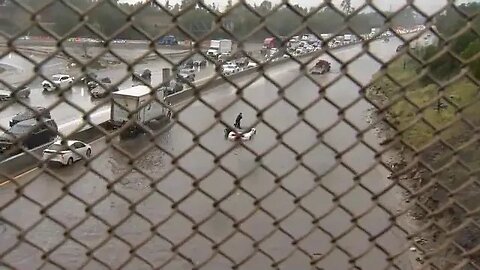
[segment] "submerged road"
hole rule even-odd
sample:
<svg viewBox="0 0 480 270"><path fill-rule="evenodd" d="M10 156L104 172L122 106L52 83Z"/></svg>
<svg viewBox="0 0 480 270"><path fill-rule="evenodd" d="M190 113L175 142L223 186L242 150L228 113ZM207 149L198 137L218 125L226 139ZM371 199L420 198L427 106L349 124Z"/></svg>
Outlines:
<svg viewBox="0 0 480 270"><path fill-rule="evenodd" d="M376 163L374 149L380 149L373 129L365 132L362 143L358 143L358 131L368 128L366 120L370 106L364 99L358 101L360 86L339 73L340 65L334 62L332 74L315 77L313 81L305 76L296 64L284 65L267 70L265 74L281 86L290 85L282 91L262 76L249 83L253 76L235 81L240 86L249 84L240 93L245 101L238 100L236 87L223 85L205 94L202 102L184 103L178 110L179 121L164 133L152 139L145 135L132 140L107 142L102 139L93 143L94 160L87 165L81 162L69 168L50 167L48 172L38 169L18 177L15 182L0 186L0 207L6 206L0 214L7 222L0 222L0 254L2 262L19 269L36 269L42 265L41 255L47 252L45 269L55 269L55 263L67 269L76 269L84 265L86 269L156 269L162 266L166 269L229 269L238 264L238 269L372 269L392 269L384 252L397 255L408 248L404 234L391 224L389 211L396 212L400 201L399 191L392 189L373 201L372 196L384 190L390 183L386 178L388 171ZM223 126L219 119L231 124L239 111L244 113L243 125L256 127L258 131L254 139L244 144L235 144L223 139ZM348 72L358 83L366 84L381 65L372 58L364 53L347 67ZM388 43L374 42L369 50L381 59L388 60L401 41L393 40ZM335 56L346 62L362 52L357 46L336 51ZM402 254L391 261L399 269L411 269L408 255ZM329 88L321 91L334 105L323 99L311 105L319 96L319 86L334 82ZM25 240L18 240L17 235L26 229ZM17 185L23 185L21 196L15 192ZM302 115L292 104L300 108L308 107ZM343 114L338 110L352 104ZM317 138L319 132L326 132L321 138ZM215 110L222 111L218 119Z"/></svg>

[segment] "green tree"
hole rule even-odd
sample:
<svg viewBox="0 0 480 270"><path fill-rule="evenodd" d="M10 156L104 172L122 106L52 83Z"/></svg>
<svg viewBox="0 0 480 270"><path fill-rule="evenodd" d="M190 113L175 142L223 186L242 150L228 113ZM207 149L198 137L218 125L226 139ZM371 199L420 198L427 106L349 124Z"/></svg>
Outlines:
<svg viewBox="0 0 480 270"><path fill-rule="evenodd" d="M477 57L480 52L480 39L477 38L477 39L469 44L467 48L463 51L461 55L463 59L470 61L469 67L472 74L474 76L478 79L480 79L480 59L477 59Z"/></svg>
<svg viewBox="0 0 480 270"><path fill-rule="evenodd" d="M261 14L266 14L270 12L272 10L273 6L271 2L266 0L259 5L261 6L255 6L255 9Z"/></svg>
<svg viewBox="0 0 480 270"><path fill-rule="evenodd" d="M353 11L353 6L352 8L351 0L342 0L341 5L342 10L348 15L352 13Z"/></svg>
<svg viewBox="0 0 480 270"><path fill-rule="evenodd" d="M412 27L413 26L424 23L421 19L421 17L412 7L408 6L393 16L392 21L392 26ZM389 12L387 15L391 15Z"/></svg>

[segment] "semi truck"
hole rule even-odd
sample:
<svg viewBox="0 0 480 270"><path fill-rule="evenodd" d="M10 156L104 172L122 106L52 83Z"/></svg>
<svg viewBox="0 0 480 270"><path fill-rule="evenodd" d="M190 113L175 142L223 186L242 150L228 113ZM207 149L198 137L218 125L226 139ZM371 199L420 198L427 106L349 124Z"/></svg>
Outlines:
<svg viewBox="0 0 480 270"><path fill-rule="evenodd" d="M270 49L276 48L280 47L281 43L281 40L278 38L273 37L269 37L264 39L263 47L262 48L267 50Z"/></svg>
<svg viewBox="0 0 480 270"><path fill-rule="evenodd" d="M284 37L269 37L264 39L263 45L261 50L261 54L266 55L273 49L279 49L276 51L281 51L281 53L282 55L285 50L284 46L282 46L282 43L287 39ZM288 43L285 45L288 45L289 42L285 42Z"/></svg>
<svg viewBox="0 0 480 270"><path fill-rule="evenodd" d="M233 45L232 40L227 39L224 39L220 40L211 40L210 43L209 49L208 49L206 54L209 56L213 57L217 57L222 54L231 54Z"/></svg>
<svg viewBox="0 0 480 270"><path fill-rule="evenodd" d="M163 91L153 90L145 85L139 85L112 93L111 112L111 122L114 127L123 127L127 124L127 128L121 133L121 137L131 137L136 135L145 131L142 127L148 125L154 120L165 120L171 118L171 112L165 105L164 100L165 100Z"/></svg>

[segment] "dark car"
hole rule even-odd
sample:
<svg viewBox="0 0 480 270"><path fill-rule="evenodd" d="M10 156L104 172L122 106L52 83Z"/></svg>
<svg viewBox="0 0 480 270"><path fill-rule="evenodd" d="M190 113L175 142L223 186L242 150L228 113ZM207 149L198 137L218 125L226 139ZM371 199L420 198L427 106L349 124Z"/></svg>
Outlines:
<svg viewBox="0 0 480 270"><path fill-rule="evenodd" d="M112 92L115 92L119 90L118 87L113 85L110 79L111 78L105 77L107 78L102 78L100 81L101 85L99 85L90 91L92 97L95 98L103 98L107 96Z"/></svg>
<svg viewBox="0 0 480 270"><path fill-rule="evenodd" d="M160 90L164 92L164 96L168 96L180 91L182 91L184 87L184 85L176 80L172 80L165 83L164 83L160 86Z"/></svg>
<svg viewBox="0 0 480 270"><path fill-rule="evenodd" d="M240 67L245 67L247 66L249 62L249 58L245 57L242 57L237 59L236 58L235 63Z"/></svg>
<svg viewBox="0 0 480 270"><path fill-rule="evenodd" d="M0 90L0 101L7 101L11 99L11 92L6 90Z"/></svg>
<svg viewBox="0 0 480 270"><path fill-rule="evenodd" d="M24 86L15 90L11 93L11 97L14 97L18 99L23 98L29 98L31 91L29 87L28 86Z"/></svg>
<svg viewBox="0 0 480 270"><path fill-rule="evenodd" d="M178 41L174 35L165 35L167 36L163 36L158 40L158 44L161 45L177 45L178 43Z"/></svg>
<svg viewBox="0 0 480 270"><path fill-rule="evenodd" d="M58 127L53 119L45 119L41 121L37 121L36 119L31 119L23 121L16 124L0 135L0 154L16 154L22 151L17 146L21 145L28 149L34 148L52 141L57 137Z"/></svg>
<svg viewBox="0 0 480 270"><path fill-rule="evenodd" d="M142 80L148 83L151 83L151 72L149 69L145 69L141 74L135 73L132 74L132 81L134 85L139 84L137 83L142 83L141 79Z"/></svg>
<svg viewBox="0 0 480 270"><path fill-rule="evenodd" d="M207 64L207 60L203 59L201 60L195 60L193 61L193 65L197 67L205 67Z"/></svg>
<svg viewBox="0 0 480 270"><path fill-rule="evenodd" d="M51 115L49 111L46 108L42 107L37 107L29 109L30 108L23 112L17 114L10 120L9 125L11 127L20 122L31 119L42 118L47 119L51 119Z"/></svg>
<svg viewBox="0 0 480 270"><path fill-rule="evenodd" d="M7 101L13 98L17 100L19 99L28 98L29 98L31 91L29 87L25 86L24 86L12 91L8 90L0 90L0 101Z"/></svg>
<svg viewBox="0 0 480 270"><path fill-rule="evenodd" d="M311 70L311 73L314 74L324 74L328 72L330 72L331 68L331 64L327 61L323 60L319 60Z"/></svg>
<svg viewBox="0 0 480 270"><path fill-rule="evenodd" d="M193 68L184 68L180 69L176 76L178 80L182 80L190 82L193 82L195 79L195 69Z"/></svg>
<svg viewBox="0 0 480 270"><path fill-rule="evenodd" d="M96 80L98 76L94 73L89 73L87 74L81 78L81 82L87 85L88 89L93 89L98 86L98 84Z"/></svg>
<svg viewBox="0 0 480 270"><path fill-rule="evenodd" d="M194 63L193 59L189 59L185 61L182 66L184 66L181 68L192 68L194 67Z"/></svg>

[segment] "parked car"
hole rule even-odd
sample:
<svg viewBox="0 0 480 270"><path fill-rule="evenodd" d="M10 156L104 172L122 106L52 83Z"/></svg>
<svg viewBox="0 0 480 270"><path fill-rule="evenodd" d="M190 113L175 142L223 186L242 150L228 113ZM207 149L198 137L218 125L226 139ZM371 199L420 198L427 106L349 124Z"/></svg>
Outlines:
<svg viewBox="0 0 480 270"><path fill-rule="evenodd" d="M195 69L193 68L182 68L177 74L177 79L181 80L185 80L191 82L193 82L195 79Z"/></svg>
<svg viewBox="0 0 480 270"><path fill-rule="evenodd" d="M176 80L171 80L171 81L164 83L160 86L160 90L164 92L164 96L168 96L183 90L184 86L182 83Z"/></svg>
<svg viewBox="0 0 480 270"><path fill-rule="evenodd" d="M110 79L111 78L105 77L100 80L101 84L97 85L98 86L91 90L90 89L90 93L93 98L103 98L107 96L112 92L115 92L119 90L118 87L113 85Z"/></svg>
<svg viewBox="0 0 480 270"><path fill-rule="evenodd" d="M10 120L9 125L11 127L20 122L31 119L42 119L40 118L47 119L51 119L51 115L49 111L46 108L42 107L33 107L35 108L30 108L24 111L17 114Z"/></svg>
<svg viewBox="0 0 480 270"><path fill-rule="evenodd" d="M223 65L222 66L222 73L225 75L230 75L240 71L241 70L239 66L234 63L229 62Z"/></svg>
<svg viewBox="0 0 480 270"><path fill-rule="evenodd" d="M58 127L53 119L45 119L41 121L37 121L36 119L31 119L23 121L17 123L0 135L0 153L16 154L22 151L14 146L21 145L28 149L31 149L47 143L51 141L57 137Z"/></svg>
<svg viewBox="0 0 480 270"><path fill-rule="evenodd" d="M44 91L53 91L59 87L64 88L68 86L73 84L74 78L68 75L61 74L57 74L52 76L52 78L51 82L47 80L42 81L42 86Z"/></svg>
<svg viewBox="0 0 480 270"><path fill-rule="evenodd" d="M63 165L72 165L76 161L80 160L84 158L89 158L92 152L92 148L90 145L80 141L70 140L62 142L60 139L48 147L48 148L43 151L43 160L51 162L59 163Z"/></svg>

